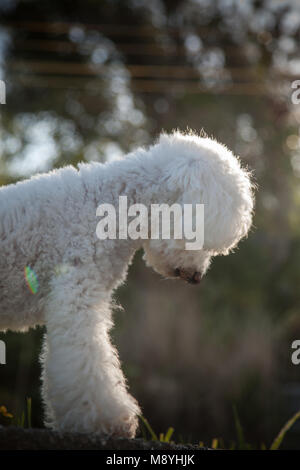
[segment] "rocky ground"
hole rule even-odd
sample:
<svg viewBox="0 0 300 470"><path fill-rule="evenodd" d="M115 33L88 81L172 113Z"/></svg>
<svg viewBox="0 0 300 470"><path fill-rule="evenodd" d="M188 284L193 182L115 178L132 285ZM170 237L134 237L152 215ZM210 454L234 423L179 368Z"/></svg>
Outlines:
<svg viewBox="0 0 300 470"><path fill-rule="evenodd" d="M94 434L89 435L76 433L65 433L43 429L27 429L12 427L0 427L0 450L172 450L176 451L189 450L206 450L206 448L200 448L195 445L181 445L169 443L165 443L154 441L146 441L142 439L134 439L112 438L104 439L102 435Z"/></svg>

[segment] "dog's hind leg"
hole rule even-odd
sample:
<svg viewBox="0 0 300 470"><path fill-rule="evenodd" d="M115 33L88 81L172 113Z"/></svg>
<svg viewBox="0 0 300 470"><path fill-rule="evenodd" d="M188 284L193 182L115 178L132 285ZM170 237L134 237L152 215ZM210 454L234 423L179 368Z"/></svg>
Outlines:
<svg viewBox="0 0 300 470"><path fill-rule="evenodd" d="M138 423L139 408L134 398L129 395L116 351L110 342L109 333L112 323L108 295L105 291L99 294L99 288L95 283L95 278L91 279L91 271L87 277L87 269L71 268L51 281L52 287L46 307L46 318L47 334L45 338L43 353L41 357L43 366L43 397L46 407L46 424L52 427L68 431L91 432L98 431L108 435L134 437Z"/></svg>

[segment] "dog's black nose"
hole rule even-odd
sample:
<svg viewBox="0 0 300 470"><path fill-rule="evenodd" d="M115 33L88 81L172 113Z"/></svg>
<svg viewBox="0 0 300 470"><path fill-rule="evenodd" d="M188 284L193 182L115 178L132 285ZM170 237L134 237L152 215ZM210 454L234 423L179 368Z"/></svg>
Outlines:
<svg viewBox="0 0 300 470"><path fill-rule="evenodd" d="M174 272L174 276L176 277L180 277L181 273L180 269L178 268L176 268Z"/></svg>
<svg viewBox="0 0 300 470"><path fill-rule="evenodd" d="M200 272L195 272L192 277L191 276L188 280L188 282L191 284L199 284L201 281L202 276Z"/></svg>
<svg viewBox="0 0 300 470"><path fill-rule="evenodd" d="M203 275L199 272L194 272L193 275L191 275L186 271L185 270L180 268L176 268L174 271L174 276L186 281L191 284L199 284L201 280L202 276Z"/></svg>

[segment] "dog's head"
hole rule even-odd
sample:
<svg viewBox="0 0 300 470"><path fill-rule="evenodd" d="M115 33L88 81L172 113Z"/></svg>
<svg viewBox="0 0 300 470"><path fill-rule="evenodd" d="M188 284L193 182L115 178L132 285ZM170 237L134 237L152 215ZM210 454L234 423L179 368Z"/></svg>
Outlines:
<svg viewBox="0 0 300 470"><path fill-rule="evenodd" d="M185 204L193 205L193 211L181 219L177 217L177 223L182 224L189 222L189 227L196 231L204 228L204 238L202 246L190 244L190 249L186 248L191 241L185 234L185 226L182 227L183 238L179 239L172 237L168 239L149 239L144 243L145 259L148 264L165 277L180 278L194 284L198 284L209 266L212 256L229 253L248 232L251 226L254 203L253 190L249 172L242 168L239 159L232 154L226 147L212 139L200 137L194 134L183 134L176 132L170 135L162 134L156 144L149 149L149 158L159 170L157 203L175 204L181 207L183 215ZM204 227L199 225L195 204L204 204ZM173 227L176 227L176 216L175 221Z"/></svg>

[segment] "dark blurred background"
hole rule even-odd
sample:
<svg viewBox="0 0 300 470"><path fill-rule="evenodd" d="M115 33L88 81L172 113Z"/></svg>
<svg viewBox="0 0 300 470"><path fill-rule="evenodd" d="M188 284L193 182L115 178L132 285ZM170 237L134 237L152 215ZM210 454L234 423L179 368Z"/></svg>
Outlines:
<svg viewBox="0 0 300 470"><path fill-rule="evenodd" d="M299 143L300 105L292 102L292 82L300 77L300 5L298 1L270 0L261 1L243 0L46 0L42 1L0 0L0 78L6 82L6 104L0 105L0 184L7 184L53 168L85 161L113 159L141 145L149 145L162 129L169 131L175 128L201 130L227 144L254 172L258 187L254 230L233 255L216 258L200 288L165 281L144 266L141 253L137 253L126 284L117 291L116 298L125 310L115 312L116 327L113 333L132 392L155 431L164 432L170 425L175 427L175 440L211 443L211 438L222 436L226 443L236 439L233 411L235 406L247 440L257 447L264 441L267 446L286 420L300 408L300 368L291 363L291 342L300 338L300 147ZM21 413L27 397L32 397L33 426L42 426L38 356L43 332L41 328L25 334L7 333L0 336L7 344L7 364L0 366L0 402L16 415ZM300 448L300 425L295 424L284 441L285 448Z"/></svg>

